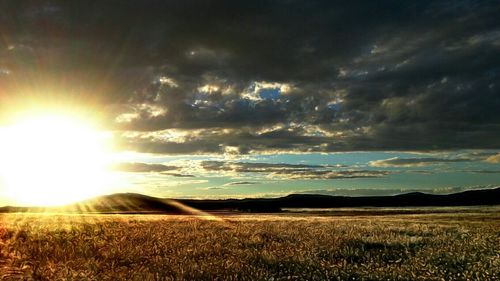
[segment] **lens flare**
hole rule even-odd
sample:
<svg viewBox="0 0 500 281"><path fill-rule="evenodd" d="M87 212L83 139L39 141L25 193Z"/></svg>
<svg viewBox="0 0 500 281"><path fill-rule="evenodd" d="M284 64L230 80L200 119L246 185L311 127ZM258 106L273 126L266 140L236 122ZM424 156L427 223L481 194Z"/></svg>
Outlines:
<svg viewBox="0 0 500 281"><path fill-rule="evenodd" d="M107 146L110 135L95 129L91 123L77 117L53 114L37 114L31 116L27 116L4 127L0 128L0 185L6 197L13 203L28 205L60 205L69 203L105 193L112 184L113 178L106 168L111 159Z"/></svg>

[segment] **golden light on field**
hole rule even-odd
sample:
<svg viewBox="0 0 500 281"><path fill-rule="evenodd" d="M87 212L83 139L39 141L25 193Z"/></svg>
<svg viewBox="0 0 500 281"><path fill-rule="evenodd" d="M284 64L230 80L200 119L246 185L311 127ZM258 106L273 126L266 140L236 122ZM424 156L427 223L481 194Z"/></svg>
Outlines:
<svg viewBox="0 0 500 281"><path fill-rule="evenodd" d="M49 206L69 203L104 193L111 185L113 181L112 175L105 169L111 159L107 146L109 135L96 129L89 120L69 114L33 112L14 119L6 125L0 128L0 186L3 190L6 197L15 204Z"/></svg>

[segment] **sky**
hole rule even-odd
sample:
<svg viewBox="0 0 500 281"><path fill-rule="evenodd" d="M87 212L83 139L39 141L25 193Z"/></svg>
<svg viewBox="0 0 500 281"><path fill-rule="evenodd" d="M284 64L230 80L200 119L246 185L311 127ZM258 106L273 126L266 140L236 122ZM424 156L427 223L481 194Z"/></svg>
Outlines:
<svg viewBox="0 0 500 281"><path fill-rule="evenodd" d="M315 193L339 195L383 195L414 191L445 193L500 185L500 1L198 1L90 1L0 1L0 123L24 108L62 107L81 112L98 122L100 130L110 132L121 160L113 169L127 180L112 191L129 191L164 197L193 198L272 197L295 193Z"/></svg>

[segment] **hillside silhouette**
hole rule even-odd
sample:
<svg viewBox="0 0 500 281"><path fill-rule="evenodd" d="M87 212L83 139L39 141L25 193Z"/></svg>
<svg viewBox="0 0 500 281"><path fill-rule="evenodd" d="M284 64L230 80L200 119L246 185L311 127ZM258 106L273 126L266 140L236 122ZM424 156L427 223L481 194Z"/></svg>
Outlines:
<svg viewBox="0 0 500 281"><path fill-rule="evenodd" d="M359 197L337 196L310 194L292 194L284 197L265 199L239 199L217 200L178 200L182 203L197 209L207 210L228 209L255 212L271 212L286 208L335 208L358 207L415 207L438 206L463 206L486 205L496 205L500 204L500 187L492 189L472 190L463 192L441 195L429 194L418 192L407 193L391 196L369 196Z"/></svg>
<svg viewBox="0 0 500 281"><path fill-rule="evenodd" d="M22 207L8 206L0 208L0 212L48 212L95 213L127 213L196 214L193 210L216 211L262 212L278 212L285 208L337 208L360 207L414 207L496 205L500 205L500 187L492 189L473 190L450 194L440 195L415 192L390 196L369 196L359 197L335 196L312 194L292 194L284 197L259 199L234 199L212 200L188 199L163 199L135 193L120 193L102 196L65 206L55 207Z"/></svg>
<svg viewBox="0 0 500 281"><path fill-rule="evenodd" d="M162 199L135 193L116 193L118 194L105 195L64 206L50 207L22 207L8 206L0 208L0 212L46 212L91 213L128 213L132 214L137 213L146 213L185 214L189 214L191 213L177 203L171 200Z"/></svg>

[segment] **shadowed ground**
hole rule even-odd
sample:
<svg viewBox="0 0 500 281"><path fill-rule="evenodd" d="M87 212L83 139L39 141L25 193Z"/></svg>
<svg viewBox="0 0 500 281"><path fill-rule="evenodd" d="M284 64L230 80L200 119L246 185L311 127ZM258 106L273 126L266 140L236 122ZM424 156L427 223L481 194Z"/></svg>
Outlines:
<svg viewBox="0 0 500 281"><path fill-rule="evenodd" d="M4 214L0 216L0 278L4 280L32 279L39 280L115 280L119 279L138 280L348 280L498 280L500 276L500 207L483 208L458 209L454 212L411 214L393 213L389 215L372 216L369 211L346 216L314 215L303 213L271 215L170 216L152 215L64 215Z"/></svg>

